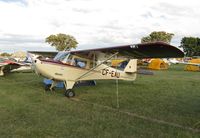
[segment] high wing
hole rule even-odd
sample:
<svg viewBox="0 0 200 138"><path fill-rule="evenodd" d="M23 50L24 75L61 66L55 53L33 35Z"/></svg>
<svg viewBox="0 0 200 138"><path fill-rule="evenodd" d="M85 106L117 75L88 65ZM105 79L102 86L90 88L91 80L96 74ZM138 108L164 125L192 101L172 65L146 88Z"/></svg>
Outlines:
<svg viewBox="0 0 200 138"><path fill-rule="evenodd" d="M111 54L118 53L118 55L128 57L139 59L146 58L170 58L183 57L184 55L184 53L179 49L174 46L168 44L163 42L152 42L152 43L134 44L128 45L118 46L103 48L94 49L82 50L71 51L70 53L83 55L87 55L92 52L100 52L108 54Z"/></svg>

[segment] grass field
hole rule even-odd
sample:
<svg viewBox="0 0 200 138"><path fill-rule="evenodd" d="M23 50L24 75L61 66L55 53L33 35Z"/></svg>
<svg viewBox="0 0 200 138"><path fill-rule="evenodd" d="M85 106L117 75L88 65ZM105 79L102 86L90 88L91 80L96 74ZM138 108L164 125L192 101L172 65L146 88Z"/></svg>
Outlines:
<svg viewBox="0 0 200 138"><path fill-rule="evenodd" d="M119 81L119 108L117 108L116 89L115 81L97 81L97 86L75 88L77 98L69 99L63 96L64 90L57 90L54 92L45 92L43 88L42 78L32 73L14 73L0 79L0 137L48 137L48 138L59 137L132 137L136 138L141 137L153 138L158 137L163 138L167 137L172 138L176 137L181 138L200 137L200 72L187 72L183 71L183 66L177 65L165 71L155 71L155 75L151 76L138 75L136 82Z"/></svg>

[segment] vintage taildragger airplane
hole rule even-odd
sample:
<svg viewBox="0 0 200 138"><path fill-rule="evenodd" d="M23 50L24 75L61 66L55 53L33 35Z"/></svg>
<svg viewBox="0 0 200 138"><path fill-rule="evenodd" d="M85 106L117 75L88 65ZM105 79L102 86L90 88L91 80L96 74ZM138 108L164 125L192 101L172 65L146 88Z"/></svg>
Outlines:
<svg viewBox="0 0 200 138"><path fill-rule="evenodd" d="M23 63L19 63L15 61L8 59L0 58L0 76L4 76L6 74L4 73L15 72L20 71L31 70L30 68L30 64Z"/></svg>
<svg viewBox="0 0 200 138"><path fill-rule="evenodd" d="M14 69L16 69L20 67L20 65L14 61L8 60L9 59L0 58L0 76L4 76L5 73L9 72Z"/></svg>
<svg viewBox="0 0 200 138"><path fill-rule="evenodd" d="M66 91L65 92L65 96L70 97L76 96L73 90L74 83L84 80L126 80L133 81L136 79L137 69L137 59L148 58L170 58L183 57L184 55L182 51L175 47L165 43L161 42L151 42L153 43L135 44L127 45L111 47L95 49L81 50L60 52L56 55L54 59L37 59L34 61L35 71L39 74L49 79L54 80L50 88L51 90L55 86L58 81L63 81L65 86ZM130 59L124 69L113 68L105 63L110 60L119 56L125 58Z"/></svg>

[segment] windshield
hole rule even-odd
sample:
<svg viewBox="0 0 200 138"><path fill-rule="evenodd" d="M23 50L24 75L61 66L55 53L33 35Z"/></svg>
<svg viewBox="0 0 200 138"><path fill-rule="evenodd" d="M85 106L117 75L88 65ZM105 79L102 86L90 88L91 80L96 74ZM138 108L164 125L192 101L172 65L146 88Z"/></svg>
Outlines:
<svg viewBox="0 0 200 138"><path fill-rule="evenodd" d="M55 61L62 61L69 56L69 53L67 52L59 52L54 58Z"/></svg>

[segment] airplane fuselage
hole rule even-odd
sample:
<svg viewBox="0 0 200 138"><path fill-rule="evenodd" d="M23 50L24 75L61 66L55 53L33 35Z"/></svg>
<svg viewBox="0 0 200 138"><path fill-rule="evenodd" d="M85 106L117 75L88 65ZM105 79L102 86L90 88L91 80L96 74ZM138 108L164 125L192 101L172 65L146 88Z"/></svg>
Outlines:
<svg viewBox="0 0 200 138"><path fill-rule="evenodd" d="M104 64L101 65L92 71L87 74L84 73L86 73L90 70L88 69L82 68L63 63L50 60L39 60L38 58L35 64L35 65L37 72L38 73L43 76L50 79L55 80L61 81L65 81L69 80L70 81L89 80L109 80L113 79L128 80L132 80L132 81L136 79L136 73L127 73L123 71L110 67Z"/></svg>

